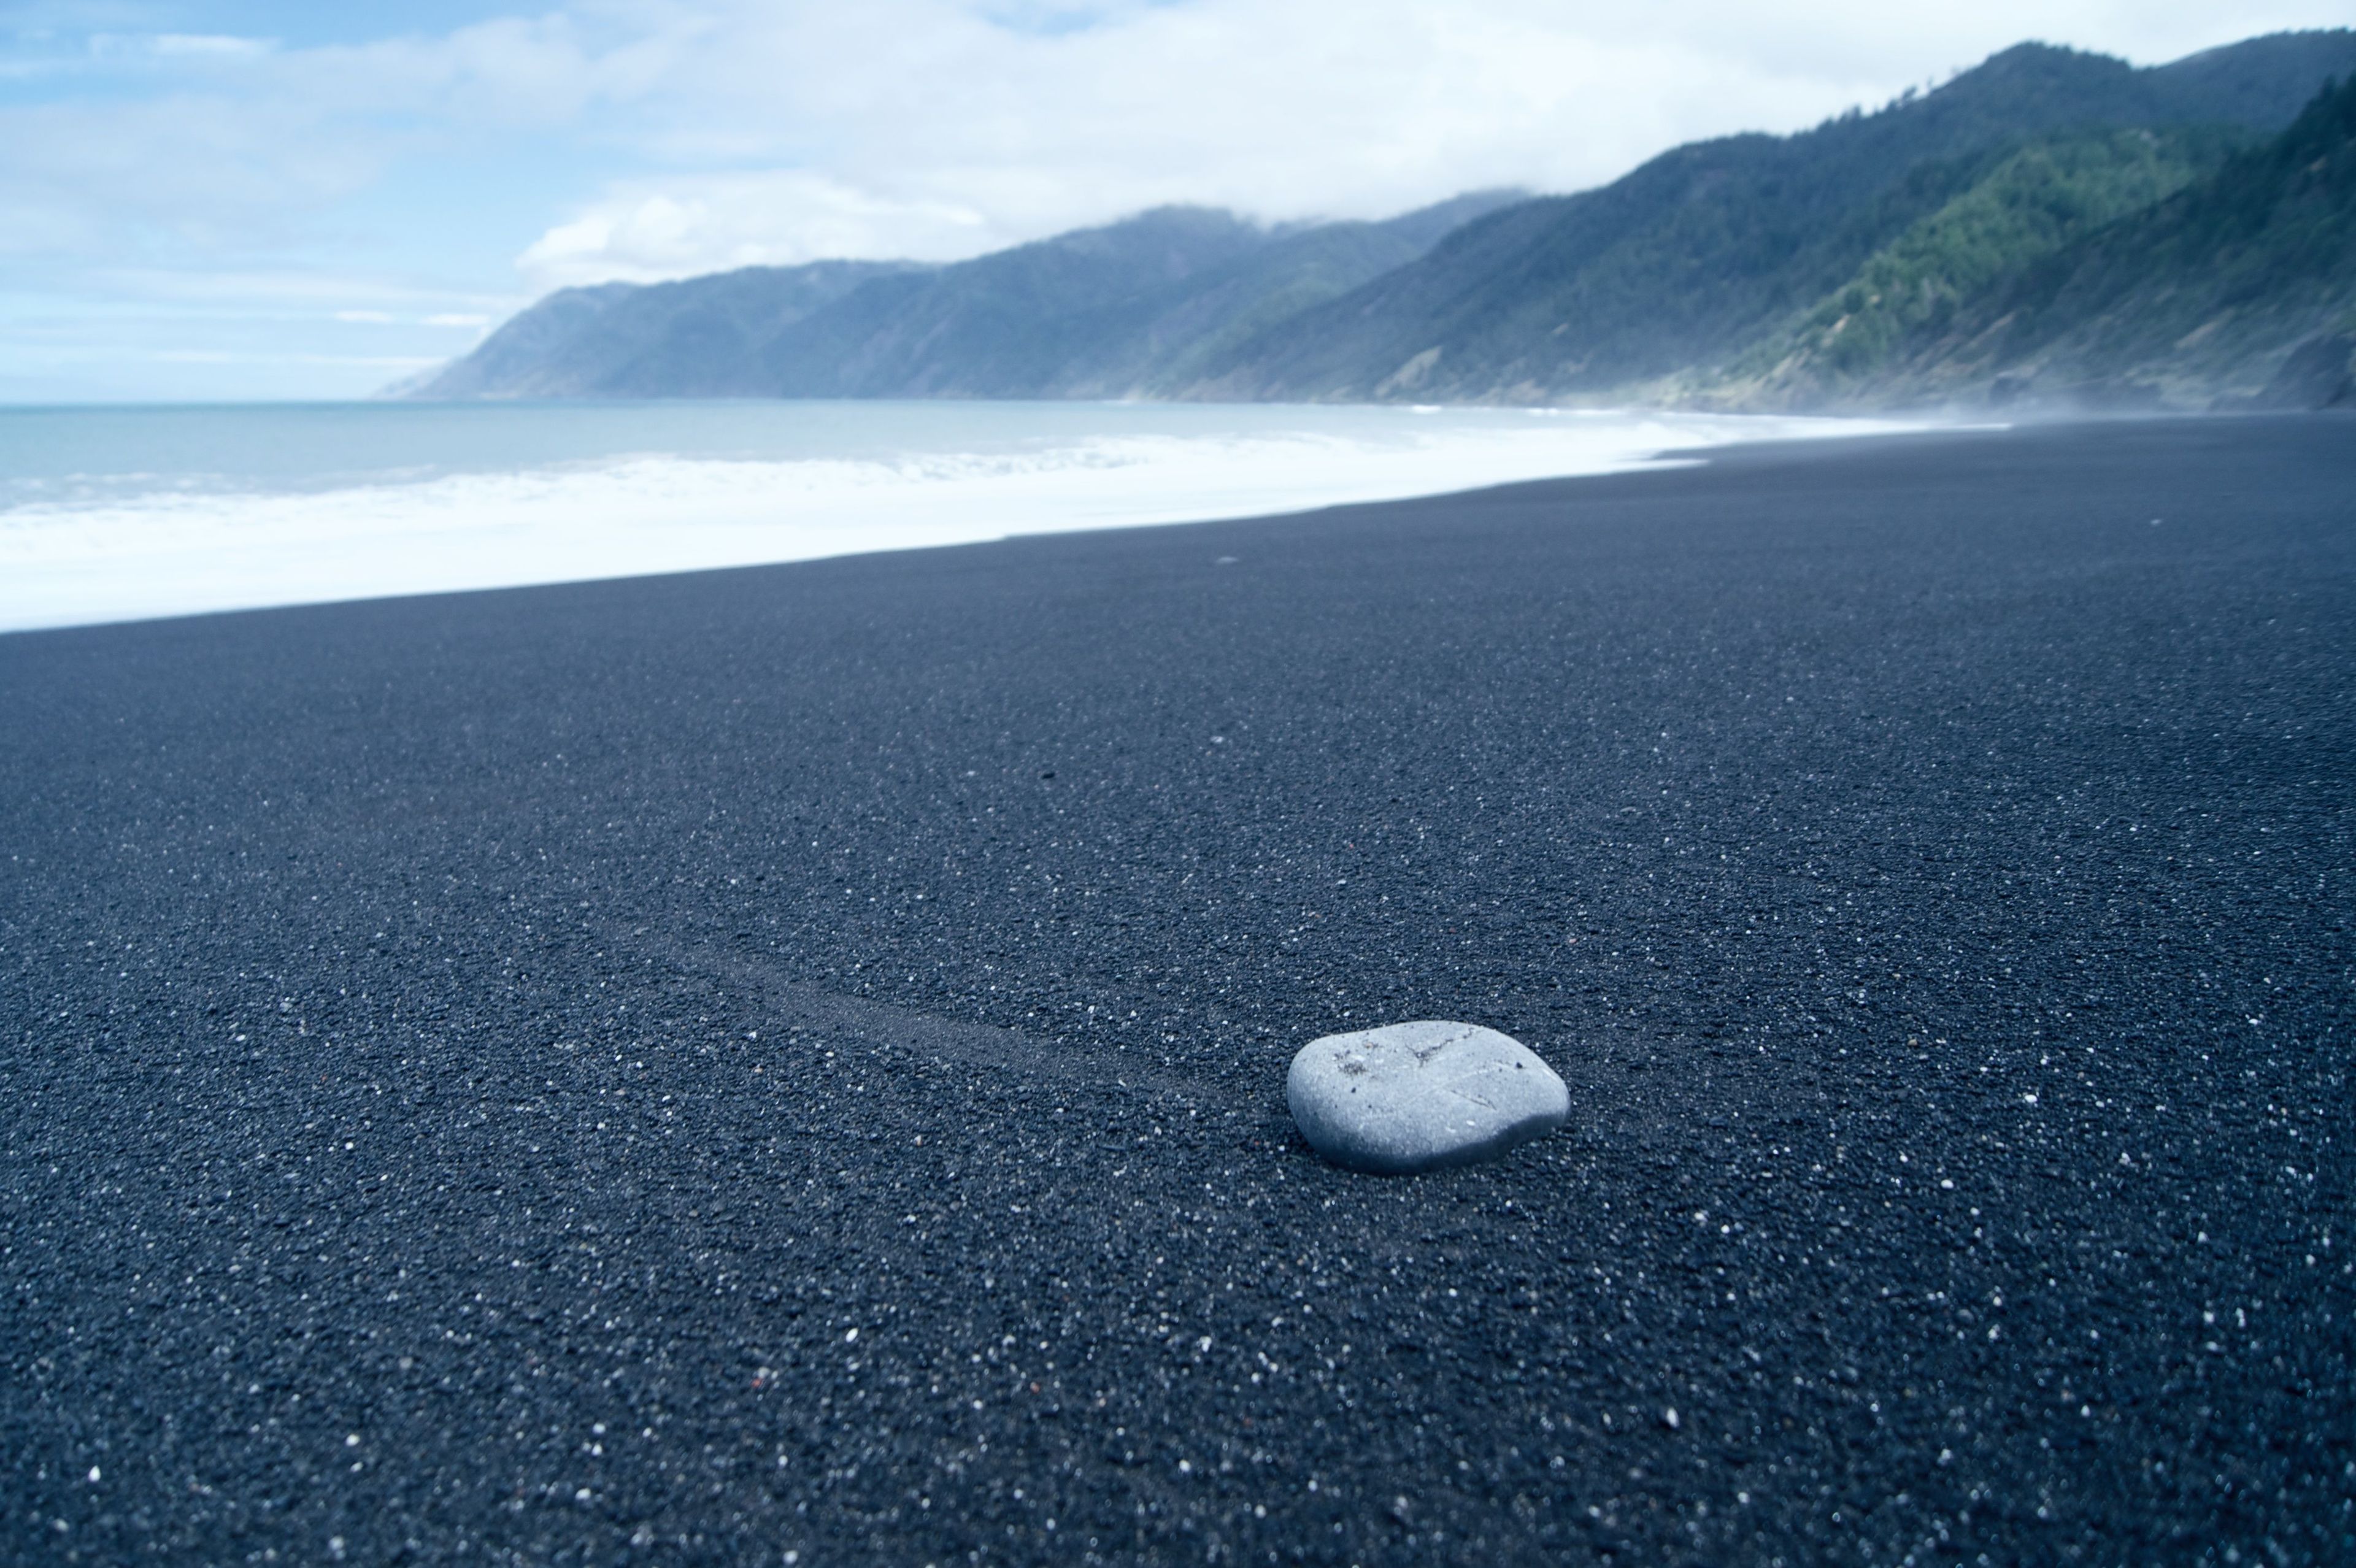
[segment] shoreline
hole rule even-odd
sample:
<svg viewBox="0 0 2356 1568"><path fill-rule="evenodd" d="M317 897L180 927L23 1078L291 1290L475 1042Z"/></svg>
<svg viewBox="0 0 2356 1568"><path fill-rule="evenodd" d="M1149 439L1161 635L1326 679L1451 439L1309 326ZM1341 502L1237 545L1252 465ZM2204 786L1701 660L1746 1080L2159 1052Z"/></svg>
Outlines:
<svg viewBox="0 0 2356 1568"><path fill-rule="evenodd" d="M2327 418L2254 418L2030 429L1721 451L1708 464L1250 520L0 637L0 806L11 875L0 884L0 1092L17 1111L0 1144L0 1555L482 1559L1143 1560L1898 1560L1924 1541L1998 1562L2341 1548L2339 1431L2356 1418L2344 1141L2347 709L2356 640L2356 452ZM1494 1164L1425 1178L1363 1178L1320 1162L1285 1115L1285 1064L1318 1034L1412 1017L1477 1021L1528 1044L1570 1087L1570 1125Z"/></svg>
<svg viewBox="0 0 2356 1568"><path fill-rule="evenodd" d="M161 473L112 481L73 471L15 480L16 504L0 511L0 625L11 630L760 565L1089 529L1230 520L1658 464L1660 449L1768 438L1820 439L1894 428L1889 422L1624 411L1155 405L819 405L456 407L380 421L380 409L137 411L115 421L117 446L75 455L79 466L166 464ZM316 475L288 468L273 450L262 472L237 472L234 453L277 430L282 444L317 445ZM171 461L230 464L172 485Z"/></svg>

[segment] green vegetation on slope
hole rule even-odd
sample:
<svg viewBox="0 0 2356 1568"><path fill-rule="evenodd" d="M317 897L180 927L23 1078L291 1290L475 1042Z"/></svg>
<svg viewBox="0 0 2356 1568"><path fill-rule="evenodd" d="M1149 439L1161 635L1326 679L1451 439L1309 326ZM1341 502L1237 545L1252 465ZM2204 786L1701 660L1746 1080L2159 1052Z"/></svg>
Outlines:
<svg viewBox="0 0 2356 1568"><path fill-rule="evenodd" d="M2217 392L2255 393L2297 345L2317 335L2345 330L2356 305L2356 76L2322 92L2273 143L2233 155L2212 175L2154 206L2098 230L2034 268L1957 324L1973 337L1947 351L1951 368L2001 374L2012 389L2089 391L2115 399L2202 403Z"/></svg>
<svg viewBox="0 0 2356 1568"><path fill-rule="evenodd" d="M1715 389L1718 397L1753 406L1823 402L1881 371L1903 350L1946 331L1959 312L1997 285L2106 223L2152 205L2212 170L2248 137L2225 128L2136 128L2068 134L2034 141L2004 157L1967 188L1871 255L1850 281L1815 304L1794 326L1768 336L1746 352Z"/></svg>
<svg viewBox="0 0 2356 1568"><path fill-rule="evenodd" d="M2179 179L2184 163L2202 160L2201 144L2159 136L2148 162L2119 157L2124 143L2109 139L2110 165L2083 142L2068 159L2017 161L1901 239L1790 330L1754 347L1728 376L1665 380L1657 391L1717 407L1881 408L1938 404L2201 408L2254 399L2286 406L2315 406L2339 396L2356 325L2356 80L2326 88L2280 136L2217 159L2200 178ZM2140 186L2174 182L2157 200L2132 201Z"/></svg>
<svg viewBox="0 0 2356 1568"><path fill-rule="evenodd" d="M2340 373L2323 338L2356 319L2356 234L2348 142L2356 91L2328 84L2356 74L2356 30L2255 38L2155 69L2034 44L2005 51L1935 91L1791 136L1740 135L1674 149L1610 186L1568 197L1481 193L1389 221L1272 229L1206 209L1166 208L945 267L841 262L564 292L527 311L423 390L423 396L1169 397L1540 402L1667 400L1720 407L1847 408L2040 398L2196 405L2266 388L2295 353L2317 386Z"/></svg>
<svg viewBox="0 0 2356 1568"><path fill-rule="evenodd" d="M2008 49L1928 94L1788 137L1736 136L1675 149L1603 189L1529 203L1465 227L1421 260L1257 336L1193 389L1197 396L1527 401L1622 397L1662 378L1724 365L1855 277L1868 259L1969 189L2028 136L2235 121L2266 132L2286 123L2320 81L2356 60L2356 34L2341 32L2254 41L2170 66L2139 70L2119 60L2034 44Z"/></svg>

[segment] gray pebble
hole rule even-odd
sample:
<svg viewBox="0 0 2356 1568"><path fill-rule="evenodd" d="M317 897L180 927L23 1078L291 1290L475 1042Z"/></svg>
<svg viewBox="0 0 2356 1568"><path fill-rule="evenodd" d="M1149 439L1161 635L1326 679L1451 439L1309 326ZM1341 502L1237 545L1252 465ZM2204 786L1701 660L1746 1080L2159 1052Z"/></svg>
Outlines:
<svg viewBox="0 0 2356 1568"><path fill-rule="evenodd" d="M1286 1094L1292 1116L1312 1147L1327 1158L1351 1168L1380 1174L1412 1174L1484 1161L1558 1127L1568 1118L1569 1094L1561 1077L1519 1042L1495 1030L1460 1022L1423 1020L1319 1038L1299 1051L1289 1072Z"/></svg>

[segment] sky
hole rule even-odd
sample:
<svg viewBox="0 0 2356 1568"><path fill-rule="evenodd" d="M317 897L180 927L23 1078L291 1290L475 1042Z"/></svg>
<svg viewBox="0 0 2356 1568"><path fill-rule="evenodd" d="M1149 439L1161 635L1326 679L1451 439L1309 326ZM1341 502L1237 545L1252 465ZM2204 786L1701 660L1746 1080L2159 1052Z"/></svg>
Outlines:
<svg viewBox="0 0 2356 1568"><path fill-rule="evenodd" d="M954 260L1173 201L1224 206L1266 220L1386 216L1472 188L1571 191L1607 182L1676 144L1741 130L1786 132L1936 82L2029 37L2155 63L2265 31L2350 24L2351 0L1989 0L1926 8L1868 0L1774 5L1751 0L588 0L510 5L491 0L0 0L0 401L324 399L360 396L465 352L498 321L554 287L842 256Z"/></svg>

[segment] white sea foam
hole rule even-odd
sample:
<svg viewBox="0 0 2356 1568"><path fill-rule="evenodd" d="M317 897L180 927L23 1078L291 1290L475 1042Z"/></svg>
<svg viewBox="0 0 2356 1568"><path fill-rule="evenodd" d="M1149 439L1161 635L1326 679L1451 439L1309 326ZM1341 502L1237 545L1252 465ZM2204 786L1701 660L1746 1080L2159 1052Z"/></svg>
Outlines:
<svg viewBox="0 0 2356 1568"><path fill-rule="evenodd" d="M278 471L263 485L123 464L106 484L70 474L48 492L77 488L95 500L25 499L0 509L0 629L22 629L230 609L695 570L981 541L1016 535L1252 516L1640 466L1667 450L1740 441L1855 433L1890 426L1819 420L1479 411L1420 418L1411 410L1255 411L1225 423L1131 410L1106 411L1105 433L1076 429L1067 405L1051 439L958 441L950 426L894 443L865 427L853 457L635 453L486 470L480 464L425 477L295 482Z"/></svg>

